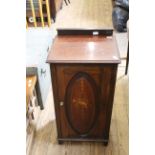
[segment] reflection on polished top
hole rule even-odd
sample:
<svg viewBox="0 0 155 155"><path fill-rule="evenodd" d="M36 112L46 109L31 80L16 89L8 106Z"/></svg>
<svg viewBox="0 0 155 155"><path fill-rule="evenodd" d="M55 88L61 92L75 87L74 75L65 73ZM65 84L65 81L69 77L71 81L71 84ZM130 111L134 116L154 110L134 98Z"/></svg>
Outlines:
<svg viewBox="0 0 155 155"><path fill-rule="evenodd" d="M54 41L54 43L48 56L47 62L53 63L51 62L58 63L120 63L120 58L117 45L116 40L114 36L110 37L98 36L88 36L84 35L86 36L58 36Z"/></svg>

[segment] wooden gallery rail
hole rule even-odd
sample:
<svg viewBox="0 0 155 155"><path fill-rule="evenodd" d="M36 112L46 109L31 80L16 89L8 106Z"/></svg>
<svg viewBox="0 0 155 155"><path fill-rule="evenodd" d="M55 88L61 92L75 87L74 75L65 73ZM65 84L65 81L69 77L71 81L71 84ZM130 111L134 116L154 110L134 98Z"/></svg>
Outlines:
<svg viewBox="0 0 155 155"><path fill-rule="evenodd" d="M51 9L49 4L49 0L26 0L26 28L31 27L45 27L45 25L48 25L49 28L51 25L51 18L50 9Z"/></svg>

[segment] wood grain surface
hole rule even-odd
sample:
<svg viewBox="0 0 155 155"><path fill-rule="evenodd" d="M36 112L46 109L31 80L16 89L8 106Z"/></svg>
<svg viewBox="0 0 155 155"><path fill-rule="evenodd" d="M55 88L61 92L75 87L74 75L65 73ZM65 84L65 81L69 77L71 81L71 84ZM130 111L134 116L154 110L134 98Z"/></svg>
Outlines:
<svg viewBox="0 0 155 155"><path fill-rule="evenodd" d="M117 65L107 65L93 64L57 64L55 65L51 65L51 73L53 86L53 90L55 102L55 110L57 118L58 133L58 137L59 141L69 140L78 141L76 140L85 141L102 141L107 142L109 135L109 130L111 114L113 99L115 80L116 75ZM64 103L63 106L59 106L60 101ZM52 71L56 70L56 74Z"/></svg>
<svg viewBox="0 0 155 155"><path fill-rule="evenodd" d="M59 62L68 63L120 63L120 58L116 41L115 37L92 36L83 36L79 35L81 36L57 36L55 40L48 56L47 62L52 63L61 63Z"/></svg>
<svg viewBox="0 0 155 155"><path fill-rule="evenodd" d="M71 2L70 4L66 6L64 5L62 10L58 12L56 20L56 26L58 29L71 28L77 29L81 28L86 29L90 28L97 29L99 28L104 29L113 29L112 18L112 1L110 0L71 0Z"/></svg>

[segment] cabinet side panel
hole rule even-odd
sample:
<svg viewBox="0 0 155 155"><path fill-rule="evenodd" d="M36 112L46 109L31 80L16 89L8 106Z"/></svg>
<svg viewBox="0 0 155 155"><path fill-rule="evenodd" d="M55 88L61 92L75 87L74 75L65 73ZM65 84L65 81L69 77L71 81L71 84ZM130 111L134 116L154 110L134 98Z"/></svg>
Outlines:
<svg viewBox="0 0 155 155"><path fill-rule="evenodd" d="M106 119L104 133L104 139L109 139L109 135L110 125L112 113L113 105L114 95L115 91L115 87L117 75L117 64L115 65L109 65L109 67L104 68L104 73L107 77L106 78L107 85L105 90L104 88L104 93L103 97L104 99L102 100L105 100L106 106L105 104L106 108L106 113L105 115Z"/></svg>
<svg viewBox="0 0 155 155"><path fill-rule="evenodd" d="M58 98L58 88L57 81L58 83L57 78L57 72L56 68L54 64L50 64L51 75L52 85L53 91L54 105L55 109L56 121L58 136L58 138L60 138L62 134L61 135L61 130L60 115L60 111L58 103L59 103Z"/></svg>

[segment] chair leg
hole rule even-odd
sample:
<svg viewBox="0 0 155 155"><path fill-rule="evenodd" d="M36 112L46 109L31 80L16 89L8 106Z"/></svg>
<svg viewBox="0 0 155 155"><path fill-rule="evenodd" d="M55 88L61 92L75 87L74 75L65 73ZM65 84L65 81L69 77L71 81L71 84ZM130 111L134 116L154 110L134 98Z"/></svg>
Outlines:
<svg viewBox="0 0 155 155"><path fill-rule="evenodd" d="M66 0L64 0L66 5L68 5Z"/></svg>
<svg viewBox="0 0 155 155"><path fill-rule="evenodd" d="M69 2L70 5L70 0L65 0L64 0L66 5L68 5ZM68 3L66 2L68 1Z"/></svg>
<svg viewBox="0 0 155 155"><path fill-rule="evenodd" d="M129 41L128 43L128 48L127 53L126 66L125 71L125 75L127 75L128 70L129 58Z"/></svg>

